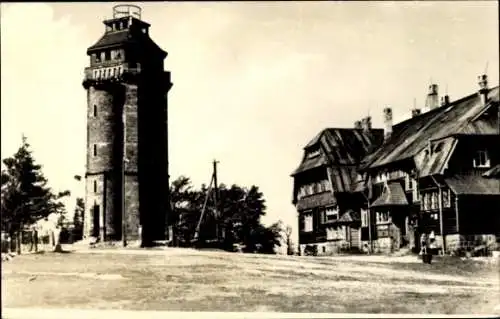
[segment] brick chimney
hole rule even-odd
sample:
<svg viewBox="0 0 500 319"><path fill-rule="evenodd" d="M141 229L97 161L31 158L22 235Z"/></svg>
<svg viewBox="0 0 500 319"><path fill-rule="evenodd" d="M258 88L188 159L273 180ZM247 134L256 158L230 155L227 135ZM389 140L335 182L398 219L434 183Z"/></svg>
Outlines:
<svg viewBox="0 0 500 319"><path fill-rule="evenodd" d="M450 96L446 95L442 97L441 98L441 106L445 106L449 105L450 101L449 102L449 97Z"/></svg>
<svg viewBox="0 0 500 319"><path fill-rule="evenodd" d="M417 116L421 114L421 109L417 108L415 108L411 110L411 114L412 118Z"/></svg>
<svg viewBox="0 0 500 319"><path fill-rule="evenodd" d="M361 122L362 128L365 132L369 132L367 131L371 130L372 126L371 120L371 116L366 116L368 117L363 118Z"/></svg>
<svg viewBox="0 0 500 319"><path fill-rule="evenodd" d="M392 109L388 107L387 107L383 109L384 119L384 139L388 139L392 133L393 119Z"/></svg>
<svg viewBox="0 0 500 319"><path fill-rule="evenodd" d="M425 106L427 111L433 110L439 106L438 88L438 84L431 84L429 87L429 91L427 95L426 100Z"/></svg>
<svg viewBox="0 0 500 319"><path fill-rule="evenodd" d="M481 98L482 103L485 104L487 103L488 99L487 97L488 93L488 86L487 75L485 74L478 76L479 91L478 92Z"/></svg>
<svg viewBox="0 0 500 319"><path fill-rule="evenodd" d="M362 129L362 125L361 121L355 121L354 126L355 129Z"/></svg>

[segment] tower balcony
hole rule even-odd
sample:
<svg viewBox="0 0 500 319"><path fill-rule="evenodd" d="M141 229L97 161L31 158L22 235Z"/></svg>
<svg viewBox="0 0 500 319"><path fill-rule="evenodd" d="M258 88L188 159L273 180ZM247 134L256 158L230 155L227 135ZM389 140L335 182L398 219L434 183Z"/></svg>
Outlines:
<svg viewBox="0 0 500 319"><path fill-rule="evenodd" d="M127 63L116 62L112 63L103 64L96 66L88 67L84 69L84 76L83 85L85 86L94 84L105 83L110 82L121 81L127 78L135 77L141 73L141 68L140 64L136 64L136 66L132 67Z"/></svg>

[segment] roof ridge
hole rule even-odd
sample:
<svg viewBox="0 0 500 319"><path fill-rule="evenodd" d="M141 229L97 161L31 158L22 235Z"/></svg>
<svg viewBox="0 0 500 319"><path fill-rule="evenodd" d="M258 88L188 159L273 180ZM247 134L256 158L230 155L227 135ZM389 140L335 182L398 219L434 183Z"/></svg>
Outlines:
<svg viewBox="0 0 500 319"><path fill-rule="evenodd" d="M479 93L475 92L468 95L462 97L456 100L451 101L449 104L442 105L434 109L427 112L424 112L416 116L412 117L409 118L403 121L399 122L394 125L393 124L393 128L401 126L401 124L406 123L412 120L416 119L421 118L425 115L428 115L432 113L437 113L439 109L440 110L445 109L451 106L451 107L455 107L456 106L462 102L471 98L472 98L478 94ZM489 88L490 93L491 91L499 88L500 86L498 85L493 87Z"/></svg>
<svg viewBox="0 0 500 319"><path fill-rule="evenodd" d="M349 130L364 131L364 129L363 128L345 127L328 127L323 130ZM385 130L382 128L370 128L370 131L377 130Z"/></svg>

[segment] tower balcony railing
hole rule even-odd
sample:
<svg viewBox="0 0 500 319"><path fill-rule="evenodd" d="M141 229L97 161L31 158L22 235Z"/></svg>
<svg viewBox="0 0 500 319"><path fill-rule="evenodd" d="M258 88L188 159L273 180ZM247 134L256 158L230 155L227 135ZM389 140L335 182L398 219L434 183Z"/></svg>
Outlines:
<svg viewBox="0 0 500 319"><path fill-rule="evenodd" d="M104 65L98 66L88 67L84 69L84 82L93 81L117 80L121 78L125 74L136 75L141 73L141 68L139 64L136 65L136 67L130 67L128 63L122 63L119 62L115 63L111 63Z"/></svg>

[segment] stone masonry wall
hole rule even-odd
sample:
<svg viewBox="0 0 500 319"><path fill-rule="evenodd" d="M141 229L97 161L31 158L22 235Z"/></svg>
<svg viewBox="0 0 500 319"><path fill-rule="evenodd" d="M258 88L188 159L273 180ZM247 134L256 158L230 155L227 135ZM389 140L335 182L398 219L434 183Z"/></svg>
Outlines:
<svg viewBox="0 0 500 319"><path fill-rule="evenodd" d="M125 196L126 200L125 203L126 207L127 229L127 240L139 240L139 228L141 224L139 206L138 180L137 176L131 176L126 175L125 178Z"/></svg>
<svg viewBox="0 0 500 319"><path fill-rule="evenodd" d="M114 238L119 234L119 230L115 226L120 223L120 216L117 216L116 211L120 209L115 206L117 199L117 187L119 183L117 172L119 168L116 164L119 163L121 155L119 152L120 139L121 135L116 133L121 129L117 119L121 110L121 99L119 87L115 86L99 87L90 86L87 92L87 161L86 178L87 182L86 193L86 211L89 217L87 225L86 235L92 234L93 223L89 221L93 220L93 209L94 203L98 203L99 207L99 213L102 215L100 223L100 227L105 226L106 238ZM98 181L98 191L94 193L94 188L93 184L94 180Z"/></svg>
<svg viewBox="0 0 500 319"><path fill-rule="evenodd" d="M126 119L126 156L125 169L126 173L125 180L125 205L127 225L127 240L135 240L139 239L139 228L141 224L139 205L140 197L139 199L138 164L138 106L137 85L125 84L125 95L124 108Z"/></svg>

